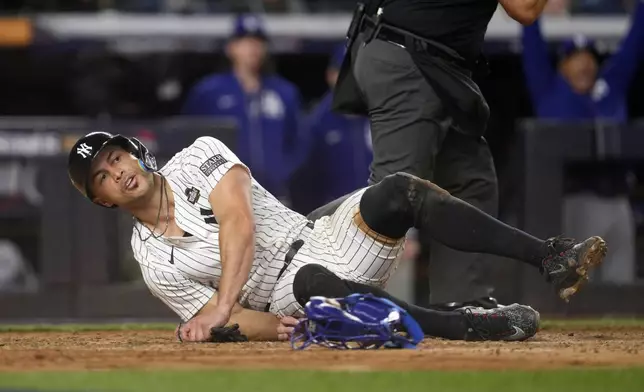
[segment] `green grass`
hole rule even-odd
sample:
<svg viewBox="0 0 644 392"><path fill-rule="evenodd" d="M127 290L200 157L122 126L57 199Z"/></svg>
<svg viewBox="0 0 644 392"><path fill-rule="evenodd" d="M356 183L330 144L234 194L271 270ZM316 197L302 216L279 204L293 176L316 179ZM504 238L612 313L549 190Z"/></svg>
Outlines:
<svg viewBox="0 0 644 392"><path fill-rule="evenodd" d="M627 369L623 370L574 370L527 372L380 372L376 373L366 372L256 371L174 371L152 372L113 371L58 373L26 373L0 374L0 387L41 388L49 390L120 391L186 392L215 391L238 392L282 392L289 391L326 392L387 391L404 392L417 391L448 392L452 391L499 392L505 390L516 392L547 391L583 392L606 391L642 391L644 384L644 369Z"/></svg>
<svg viewBox="0 0 644 392"><path fill-rule="evenodd" d="M326 392L387 391L404 392L417 391L448 392L453 391L498 392L505 390L516 392L548 391L583 392L606 391L644 391L644 368L618 369L591 369L586 368L544 371L470 371L466 372L444 371L414 372L356 372L266 371L241 370L237 371L214 370L184 371L169 370L153 371L127 371L121 370L103 371L25 372L0 372L0 387L35 388L51 391L107 391L200 392L204 391L233 392L237 391L264 392L284 392L304 389L308 392ZM177 324L171 323L155 323L147 324L127 323L123 324L70 324L0 325L0 332L95 331L151 330L173 330ZM578 330L610 327L615 328L644 327L644 319L604 318L600 319L550 319L543 322L544 329Z"/></svg>
<svg viewBox="0 0 644 392"><path fill-rule="evenodd" d="M135 323L113 324L98 324L43 324L7 325L0 324L0 333L5 332L72 332L95 331L130 331L153 330L174 330L178 323ZM542 327L544 330L553 329L576 330L604 328L615 328L644 327L644 318L600 318L598 319L551 319L542 321Z"/></svg>

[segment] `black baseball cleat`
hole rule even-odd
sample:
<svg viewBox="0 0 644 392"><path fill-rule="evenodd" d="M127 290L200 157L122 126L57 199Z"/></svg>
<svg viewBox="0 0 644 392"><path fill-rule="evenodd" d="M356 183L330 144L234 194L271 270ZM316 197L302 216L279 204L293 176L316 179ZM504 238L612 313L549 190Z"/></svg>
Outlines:
<svg viewBox="0 0 644 392"><path fill-rule="evenodd" d="M486 309L474 307L467 307L457 310L464 314L467 320L468 328L464 341L522 341L534 336L539 329L540 321L540 314L531 307L515 303L513 304L492 309Z"/></svg>
<svg viewBox="0 0 644 392"><path fill-rule="evenodd" d="M437 310L446 311L454 311L466 307L474 307L478 308L489 309L498 308L500 305L497 300L493 297L482 297L463 302L452 302L432 304L428 308Z"/></svg>
<svg viewBox="0 0 644 392"><path fill-rule="evenodd" d="M542 261L541 273L545 276L547 281L553 284L556 289L559 296L568 303L570 297L575 294L584 283L588 281L588 275L591 269L600 264L603 260L607 252L607 247L605 242L601 237L593 236L582 242L577 242L573 239L567 238L555 237L548 239L545 243L547 255Z"/></svg>

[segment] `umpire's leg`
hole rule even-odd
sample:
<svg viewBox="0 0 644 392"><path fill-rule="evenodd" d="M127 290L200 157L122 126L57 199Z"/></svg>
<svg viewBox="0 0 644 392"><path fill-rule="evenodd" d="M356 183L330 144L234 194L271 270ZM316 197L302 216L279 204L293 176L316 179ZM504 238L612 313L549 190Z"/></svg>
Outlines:
<svg viewBox="0 0 644 392"><path fill-rule="evenodd" d="M387 175L397 172L406 172L435 182L457 196L462 197L489 213L496 215L497 201L496 176L487 144L470 143L460 147L458 135L450 136L445 146L445 140L451 132L451 120L447 115L439 98L420 72L405 48L384 41L374 40L359 50L354 66L354 75L366 99L370 112L374 159L371 168L370 184L378 182ZM441 246L431 252L430 285L434 297L432 302L466 301L489 295L489 287L483 283L482 273L485 265L477 265L481 256L455 252ZM440 179L436 178L438 168L442 168ZM418 238L429 238L421 232ZM417 279L428 279L422 273ZM444 178L454 173L457 178Z"/></svg>
<svg viewBox="0 0 644 392"><path fill-rule="evenodd" d="M445 118L442 106L405 49L390 43L375 39L365 46L360 48L353 65L354 76L368 104L372 138L373 154L369 184L373 185L381 180L387 175L399 172L405 172L431 180L435 158L443 138L449 126L449 120ZM307 216L311 220L316 220L323 216L330 215L352 194L348 194L318 208ZM360 45L362 41L361 36L354 45Z"/></svg>
<svg viewBox="0 0 644 392"><path fill-rule="evenodd" d="M497 179L492 156L487 143L483 138L475 138L450 129L446 136L437 158L434 179L437 184L455 196L475 206L494 217L498 215L498 190ZM431 303L462 302L489 296L493 288L488 285L491 278L490 269L496 265L488 261L493 256L456 251L436 242L430 242L431 269L430 273Z"/></svg>
<svg viewBox="0 0 644 392"><path fill-rule="evenodd" d="M413 61L407 50L394 44L375 39L365 46L359 49L353 68L355 78L367 103L369 110L373 151L373 161L371 165L370 184L379 183L385 176L399 172L405 172L429 180L433 180L435 160L450 123L444 112L442 104ZM417 263L415 270L414 295L418 304L428 306L429 262L426 258L424 263ZM420 231L419 237L426 236Z"/></svg>
<svg viewBox="0 0 644 392"><path fill-rule="evenodd" d="M361 90L369 108L373 153L369 183L374 184L380 182L385 176L398 172L406 172L428 180L432 178L436 156L450 123L450 119L445 116L441 103L416 66L406 49L379 39L375 39L359 49L354 63L353 72L358 85Z"/></svg>

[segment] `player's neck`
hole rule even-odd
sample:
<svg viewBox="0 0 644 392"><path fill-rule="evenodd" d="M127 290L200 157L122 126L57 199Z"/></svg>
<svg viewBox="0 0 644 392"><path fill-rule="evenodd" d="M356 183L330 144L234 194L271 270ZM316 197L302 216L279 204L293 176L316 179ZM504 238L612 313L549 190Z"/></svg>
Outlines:
<svg viewBox="0 0 644 392"><path fill-rule="evenodd" d="M132 205L128 209L131 214L141 222L150 228L155 226L163 228L167 219L173 222L174 216L174 199L172 191L167 181L163 179L160 175L155 173L154 176L154 183L150 194L138 201L136 205Z"/></svg>
<svg viewBox="0 0 644 392"><path fill-rule="evenodd" d="M244 91L248 93L255 93L260 89L261 85L261 78L258 73L243 67L235 67L233 71Z"/></svg>

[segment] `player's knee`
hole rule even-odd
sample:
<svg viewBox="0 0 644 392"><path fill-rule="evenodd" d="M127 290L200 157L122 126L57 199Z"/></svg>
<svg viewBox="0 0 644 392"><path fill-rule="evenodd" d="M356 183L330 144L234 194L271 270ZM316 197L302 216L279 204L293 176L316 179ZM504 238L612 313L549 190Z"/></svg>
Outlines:
<svg viewBox="0 0 644 392"><path fill-rule="evenodd" d="M297 301L301 306L305 306L312 296L339 297L346 295L341 289L342 280L326 268L318 264L307 264L299 269L296 273L293 284L293 293Z"/></svg>
<svg viewBox="0 0 644 392"><path fill-rule="evenodd" d="M405 173L397 173L387 176L379 183L367 189L362 196L360 203L360 217L369 229L384 236L394 239L402 238L409 228L413 226L413 211L410 201L409 194L411 182L415 177Z"/></svg>
<svg viewBox="0 0 644 392"><path fill-rule="evenodd" d="M370 187L364 192L360 202L360 210L363 215L371 215L376 210L396 210L403 209L408 204L407 195L407 191L410 183L413 176L403 173L396 173L384 177L382 181L377 184Z"/></svg>
<svg viewBox="0 0 644 392"><path fill-rule="evenodd" d="M421 208L421 204L426 203L436 205L450 201L450 193L430 181L405 173L399 172L385 177L381 182L367 189L361 198L360 207L360 217L370 230L393 239L403 238L408 229L414 226L416 215Z"/></svg>

